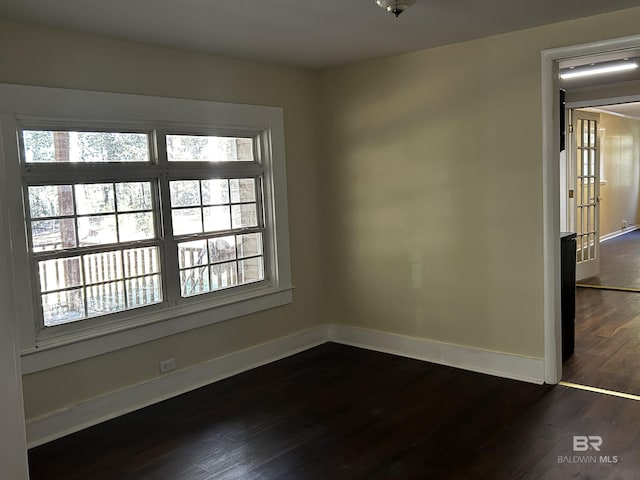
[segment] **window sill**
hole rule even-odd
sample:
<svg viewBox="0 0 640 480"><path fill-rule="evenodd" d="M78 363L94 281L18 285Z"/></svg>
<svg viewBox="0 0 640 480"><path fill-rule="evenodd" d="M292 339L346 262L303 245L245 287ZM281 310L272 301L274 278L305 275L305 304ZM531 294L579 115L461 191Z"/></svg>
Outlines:
<svg viewBox="0 0 640 480"><path fill-rule="evenodd" d="M35 348L21 351L22 373L28 374L107 353L146 342L253 313L291 303L293 299L293 287L281 288L267 286L237 295L220 298L213 301L203 301L172 307L159 311L142 315L127 323L108 326L100 330L80 331L62 336L40 340Z"/></svg>

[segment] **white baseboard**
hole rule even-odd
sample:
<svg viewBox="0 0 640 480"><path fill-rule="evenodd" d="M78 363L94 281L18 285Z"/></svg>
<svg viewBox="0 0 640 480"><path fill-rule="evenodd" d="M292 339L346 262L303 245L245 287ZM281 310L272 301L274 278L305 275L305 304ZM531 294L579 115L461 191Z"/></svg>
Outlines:
<svg viewBox="0 0 640 480"><path fill-rule="evenodd" d="M326 342L328 337L328 327L323 325L236 352L187 369L179 370L131 387L101 396L44 416L26 422L28 448L43 444L69 434L192 390L257 367L295 354Z"/></svg>
<svg viewBox="0 0 640 480"><path fill-rule="evenodd" d="M412 337L344 325L322 325L220 357L196 366L170 373L136 385L95 398L26 422L28 448L37 446L97 424L251 369L292 355L330 341L492 375L541 384L544 380L544 365L543 360L466 347Z"/></svg>
<svg viewBox="0 0 640 480"><path fill-rule="evenodd" d="M329 341L426 361L481 373L539 384L544 383L544 360L444 343L435 341L344 325L329 325Z"/></svg>
<svg viewBox="0 0 640 480"><path fill-rule="evenodd" d="M600 238L600 242L604 242L622 235L632 232L632 231L640 229L640 225L632 225L620 230L604 235L603 234Z"/></svg>

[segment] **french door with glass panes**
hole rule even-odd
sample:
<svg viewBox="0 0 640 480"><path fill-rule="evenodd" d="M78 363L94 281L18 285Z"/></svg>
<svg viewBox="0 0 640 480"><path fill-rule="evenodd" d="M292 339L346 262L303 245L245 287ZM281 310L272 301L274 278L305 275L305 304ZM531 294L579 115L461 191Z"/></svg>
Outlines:
<svg viewBox="0 0 640 480"><path fill-rule="evenodd" d="M574 213L573 224L577 237L576 279L579 280L598 275L600 268L599 235L599 216L600 196L599 192L600 180L599 114L580 110L573 110L571 116L571 144L572 164L575 172L574 200Z"/></svg>

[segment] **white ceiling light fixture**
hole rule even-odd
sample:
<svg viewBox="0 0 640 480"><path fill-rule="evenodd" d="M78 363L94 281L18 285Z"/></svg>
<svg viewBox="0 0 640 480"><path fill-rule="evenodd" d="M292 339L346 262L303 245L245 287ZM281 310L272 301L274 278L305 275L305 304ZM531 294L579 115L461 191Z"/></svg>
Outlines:
<svg viewBox="0 0 640 480"><path fill-rule="evenodd" d="M414 4L417 0L376 0L377 5L388 12L392 13L397 17L406 9L410 6Z"/></svg>
<svg viewBox="0 0 640 480"><path fill-rule="evenodd" d="M624 62L620 62L597 65L597 64L586 67L578 67L562 71L560 74L560 78L564 80L583 77L626 71L637 69L639 65L635 62L630 62L626 61Z"/></svg>

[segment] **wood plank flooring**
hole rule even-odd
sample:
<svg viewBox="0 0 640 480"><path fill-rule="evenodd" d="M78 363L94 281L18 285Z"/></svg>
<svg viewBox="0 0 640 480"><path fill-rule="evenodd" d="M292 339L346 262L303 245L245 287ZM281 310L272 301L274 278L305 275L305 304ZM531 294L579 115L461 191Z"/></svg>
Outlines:
<svg viewBox="0 0 640 480"><path fill-rule="evenodd" d="M575 352L563 365L563 380L570 382L603 388L611 390L640 395L640 293L634 293L586 288L578 288L576 292L576 335Z"/></svg>
<svg viewBox="0 0 640 480"><path fill-rule="evenodd" d="M640 395L640 293L615 291L586 288L576 288L576 343L574 355L563 364L563 380L570 382L603 388L611 390ZM601 243L601 274L578 283L623 287L640 288L640 229Z"/></svg>
<svg viewBox="0 0 640 480"><path fill-rule="evenodd" d="M221 479L265 480L270 479L403 479L580 479L635 478L640 468L640 402L566 388L533 385L330 343L105 423L29 451L31 480L123 479L184 480ZM569 463L559 459L579 460L572 447L572 435L599 435L604 439L601 454L619 460L615 463Z"/></svg>
<svg viewBox="0 0 640 480"><path fill-rule="evenodd" d="M600 243L600 271L599 275L582 280L578 283L592 285L622 287L640 289L640 230L636 230Z"/></svg>

